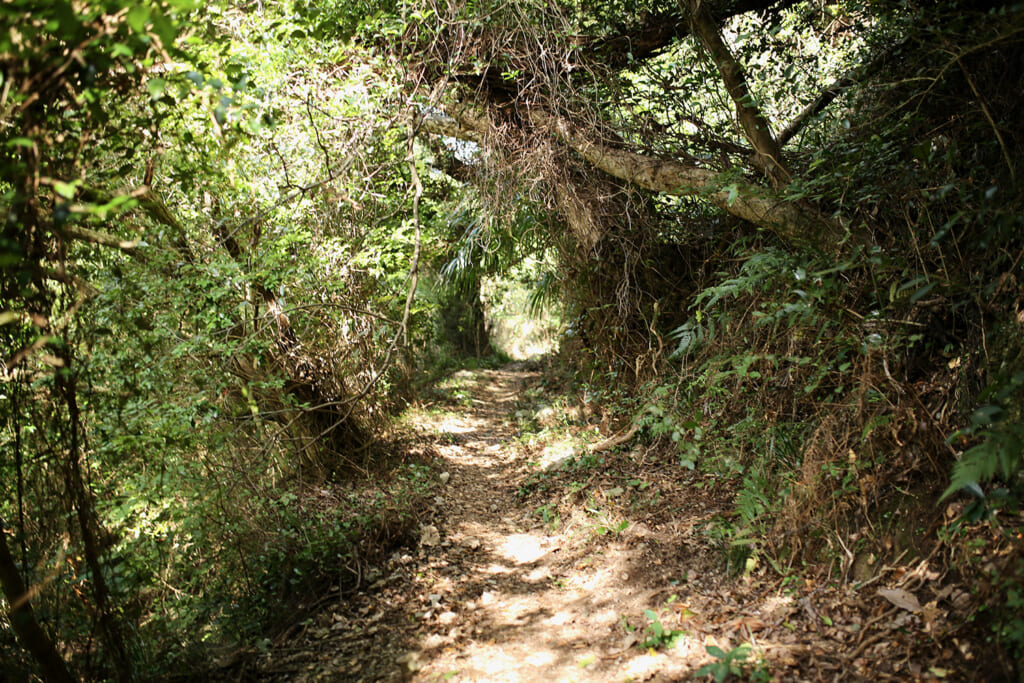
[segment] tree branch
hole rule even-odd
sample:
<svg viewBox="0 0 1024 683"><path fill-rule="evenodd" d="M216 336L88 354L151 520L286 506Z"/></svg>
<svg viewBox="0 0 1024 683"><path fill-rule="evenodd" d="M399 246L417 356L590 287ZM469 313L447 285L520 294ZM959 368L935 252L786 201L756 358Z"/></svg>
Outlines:
<svg viewBox="0 0 1024 683"><path fill-rule="evenodd" d="M827 252L834 249L849 236L841 223L800 204L788 201L765 188L740 181L724 185L721 176L715 171L673 160L648 157L628 150L611 147L592 140L567 121L539 108L530 108L529 115L534 124L552 132L590 163L612 176L651 191L678 196L699 196L732 215L769 230L788 242L810 244Z"/></svg>
<svg viewBox="0 0 1024 683"><path fill-rule="evenodd" d="M7 616L15 634L22 645L38 664L47 681L72 683L75 679L71 674L66 663L50 639L37 620L31 605L29 592L18 570L17 565L10 552L6 537L7 533L5 522L0 518L0 585L7 603Z"/></svg>
<svg viewBox="0 0 1024 683"><path fill-rule="evenodd" d="M856 84L858 80L870 76L882 66L895 49L903 45L906 41L883 51L868 62L853 69L823 90L814 100L801 110L787 126L777 136L778 145L783 148L811 119L822 111L846 90Z"/></svg>
<svg viewBox="0 0 1024 683"><path fill-rule="evenodd" d="M482 117L474 114L468 107L453 107L451 115L436 113L430 113L418 117L414 123L415 131L470 141L482 146L484 145L486 134L490 128L489 122Z"/></svg>
<svg viewBox="0 0 1024 683"><path fill-rule="evenodd" d="M755 150L754 165L767 175L777 187L787 184L790 176L782 161L781 150L771 131L768 121L755 103L742 68L721 36L718 26L701 0L680 0L685 12L689 3L692 29L716 65L728 92L736 107L737 119L745 135Z"/></svg>
<svg viewBox="0 0 1024 683"><path fill-rule="evenodd" d="M98 231L74 225L65 225L62 229L63 233L70 238L95 244L119 249L130 252L135 249L139 242L138 240L124 240L119 237Z"/></svg>
<svg viewBox="0 0 1024 683"><path fill-rule="evenodd" d="M146 184L126 194L139 201L139 207L155 222L171 229L173 247L187 260L191 262L193 257L184 227L171 212L154 189ZM115 196L95 187L84 187L82 193L82 199L97 204L109 204ZM95 242L109 246L115 246L123 249L127 247L103 242ZM87 241L94 241L84 237L78 237Z"/></svg>
<svg viewBox="0 0 1024 683"><path fill-rule="evenodd" d="M716 171L674 160L651 157L593 140L570 122L541 107L532 107L525 111L533 125L557 137L589 163L613 177L653 192L679 196L700 196L725 212L768 230L788 242L809 244L824 251L833 251L850 237L842 222L823 215L805 205L786 200L769 189L742 181L727 181ZM449 116L436 115L424 120L419 131L483 142L490 124L485 115L464 104L448 108ZM854 241L863 241L863 236L855 235Z"/></svg>

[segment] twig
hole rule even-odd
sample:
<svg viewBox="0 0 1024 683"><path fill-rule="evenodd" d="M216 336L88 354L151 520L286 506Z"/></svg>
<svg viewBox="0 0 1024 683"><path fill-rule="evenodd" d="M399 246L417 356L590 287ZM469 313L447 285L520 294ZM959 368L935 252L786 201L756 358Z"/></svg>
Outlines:
<svg viewBox="0 0 1024 683"><path fill-rule="evenodd" d="M997 124L984 98L980 92L974 80L962 62L960 57L956 56L956 61L965 77L982 110L982 111L993 130L999 144L1010 174L1012 184L1016 185L1014 166L1005 142Z"/></svg>
<svg viewBox="0 0 1024 683"><path fill-rule="evenodd" d="M315 121L313 115L311 98L311 94L306 101L306 107L311 127L313 128L318 146L324 154L325 160L326 168L330 169L334 167L329 150L324 143L321 137L320 130Z"/></svg>
<svg viewBox="0 0 1024 683"><path fill-rule="evenodd" d="M418 269L421 246L421 232L419 206L423 191L423 187L415 165L414 142L417 131L415 118L410 125L410 133L408 137L408 152L407 161L410 167L413 190L413 203L412 207L414 231L414 250L407 279L409 286L400 326L391 341L384 359L378 369L359 392L346 400L351 407L337 420L321 432L315 439L322 438L348 419L354 409L355 404L369 393L372 388L383 376L390 364L400 339L408 345L408 325L412 304L418 284Z"/></svg>
<svg viewBox="0 0 1024 683"><path fill-rule="evenodd" d="M587 450L588 454L592 454L608 450L626 443L632 439L639 429L639 425L634 422L626 432L613 435L605 440L593 445L589 446Z"/></svg>

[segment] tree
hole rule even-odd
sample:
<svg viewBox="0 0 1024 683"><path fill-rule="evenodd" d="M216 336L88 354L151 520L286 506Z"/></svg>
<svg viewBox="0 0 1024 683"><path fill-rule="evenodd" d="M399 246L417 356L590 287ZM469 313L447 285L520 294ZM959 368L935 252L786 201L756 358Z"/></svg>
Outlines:
<svg viewBox="0 0 1024 683"><path fill-rule="evenodd" d="M89 588L90 605L108 666L120 681L134 678L133 664L109 577L104 542L105 535L88 474L89 466L81 408L75 315L96 292L78 266L76 254L83 244L131 250L138 240L108 233L110 216L139 202L139 195L115 192L98 203L89 201L89 187L108 182L119 170L107 164L112 154L120 157L125 167L132 168L151 147L144 133L145 115L137 116L130 102L149 66L166 55L177 35L172 17L178 5L154 3L124 8L119 2L97 2L84 4L54 3L43 8L28 2L7 3L0 12L7 27L0 42L4 80L4 120L7 137L0 166L5 221L0 233L3 262L0 290L4 310L5 412L8 426L17 435L33 434L31 445L15 442L16 461L0 460L5 481L19 481L18 495L10 497L19 525L15 534L23 550L20 573L4 552L4 589L21 625L16 632L50 676L67 678L67 669L53 657L40 628L34 625L29 598L21 572L29 572L29 545L39 559L66 532L75 542L76 570ZM49 519L42 515L32 524L43 528L53 519L68 519L70 526L56 536L32 538L24 507L32 505L21 484L36 484L51 475L53 489L62 493L64 513ZM95 140L104 140L104 150L97 150Z"/></svg>
<svg viewBox="0 0 1024 683"><path fill-rule="evenodd" d="M131 679L170 651L183 658L220 611L241 616L221 619L219 633L256 628L278 602L344 570L336 560L352 550L350 524L323 524L324 557L297 542L295 513L276 501L306 486L363 470L374 458L375 425L402 399L401 385L415 365L408 353L434 330L415 302L421 227L413 195L419 163L400 115L391 111L394 89L368 54L350 52L351 84L316 93L338 53L309 39L282 7L197 8L185 1L130 6L103 0L80 5L9 2L0 12L11 28L1 36L5 138L0 164L3 206L0 332L5 362L1 436L6 445L0 460L0 513L5 525L0 581L25 654L57 681L55 651L70 653L66 669L81 677ZM230 32L250 28L274 47L264 50ZM6 641L2 665L32 668ZM297 588L296 555L315 567ZM317 62L317 69L293 70L296 53ZM181 26L190 27L187 41L178 41ZM359 518L374 524L376 509ZM148 613L145 629L133 622Z"/></svg>

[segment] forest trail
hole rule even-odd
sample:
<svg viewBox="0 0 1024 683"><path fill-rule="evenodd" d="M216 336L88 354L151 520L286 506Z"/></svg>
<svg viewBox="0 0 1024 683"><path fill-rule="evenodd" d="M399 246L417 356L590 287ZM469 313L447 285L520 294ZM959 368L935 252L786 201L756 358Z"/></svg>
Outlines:
<svg viewBox="0 0 1024 683"><path fill-rule="evenodd" d="M947 613L913 594L941 581L926 559L883 569L858 592L840 582L788 577L749 564L746 571L728 572L729 548L715 538L713 521L732 506L727 493L673 462L659 463L636 451L580 466L543 469L544 452L518 438L524 391L539 382L539 374L514 365L502 370L460 371L460 409L431 413L433 422L417 426L438 458L431 473L443 481L413 545L395 551L384 566L370 571L357 592L327 597L313 617L274 644L242 678L298 681L671 681L692 679L702 666L717 664L723 681L729 666L745 680L895 680L940 678L945 666L975 657L966 641L960 649L942 645L935 637L949 630ZM744 642L756 648L748 658L740 659ZM888 598L876 592L882 585L890 585Z"/></svg>

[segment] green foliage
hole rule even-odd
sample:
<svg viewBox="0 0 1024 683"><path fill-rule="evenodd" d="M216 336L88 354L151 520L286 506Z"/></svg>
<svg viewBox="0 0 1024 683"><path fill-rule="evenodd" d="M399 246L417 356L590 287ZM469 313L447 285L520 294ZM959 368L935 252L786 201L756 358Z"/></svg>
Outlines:
<svg viewBox="0 0 1024 683"><path fill-rule="evenodd" d="M991 577L998 600L993 603L995 615L992 626L998 646L1009 654L1010 659L1019 663L1024 655L1024 573L1018 565L1008 571L994 572Z"/></svg>
<svg viewBox="0 0 1024 683"><path fill-rule="evenodd" d="M9 2L0 12L20 28L5 35L5 82L10 86L13 136L0 163L5 227L1 233L4 359L25 348L16 381L1 398L4 443L17 439L26 458L0 457L0 517L15 521L22 557L31 584L43 586L33 605L86 678L111 676L114 642L96 638L94 608L81 598L101 577L108 589L110 612L136 636L131 645L138 675L155 678L178 666L203 666L205 647L245 639L286 614L302 593L348 582L377 550L367 537L386 545L401 537L424 490L421 479L403 470L386 486L363 476L350 497L339 496L339 478L373 458L361 434L396 404L415 350L434 334L430 310L414 305L404 330L399 324L416 242L413 224L395 215L403 207L405 134L375 113L392 108L370 56L350 50L350 82L326 77L324 67L338 57L327 44L305 42L281 7L230 8L171 2L126 7L113 3L35 5ZM95 523L103 539L100 576L82 562L81 530L67 527L73 499L62 484L75 438L91 477L80 506L95 500ZM67 232L80 226L111 237L102 245ZM77 424L70 424L65 383L76 386ZM187 41L176 42L179 22L187 20ZM432 224L424 223L422 244L430 244ZM406 358L390 349L401 341L410 352ZM47 179L35 189L24 185L32 177ZM165 56L175 61L147 74Z"/></svg>
<svg viewBox="0 0 1024 683"><path fill-rule="evenodd" d="M704 437L704 428L698 419L684 419L677 414L678 406L668 407L663 403L669 396L669 387L660 386L654 388L651 395L652 401L647 404L639 422L653 438L666 438L675 445L679 453L679 464L690 471L694 469L701 453L701 443Z"/></svg>
<svg viewBox="0 0 1024 683"><path fill-rule="evenodd" d="M964 442L971 438L980 438L981 442L965 451L954 467L950 485L943 494L943 499L961 490L980 493L980 484L999 477L1019 493L1021 484L1019 474L1024 468L1024 426L1021 422L1018 400L1024 383L1024 372L1017 372L1004 381L992 385L980 394L979 399L992 401L976 409L971 416L971 424L953 434L949 439L954 443Z"/></svg>
<svg viewBox="0 0 1024 683"><path fill-rule="evenodd" d="M751 669L746 663L752 648L748 643L732 649L727 652L716 646L707 646L706 649L709 654L718 659L718 661L705 665L696 671L696 676L712 676L717 683L722 683L732 676L751 681L768 681L772 679L771 675L763 667L757 666Z"/></svg>
<svg viewBox="0 0 1024 683"><path fill-rule="evenodd" d="M557 530L561 525L560 517L556 508L550 504L547 503L538 507L535 512L540 518L543 523L552 531Z"/></svg>
<svg viewBox="0 0 1024 683"><path fill-rule="evenodd" d="M645 649L670 649L674 647L687 635L685 631L681 630L666 629L656 611L647 608L644 613L649 622L645 632L644 639L637 645Z"/></svg>
<svg viewBox="0 0 1024 683"><path fill-rule="evenodd" d="M252 637L302 593L341 583L373 551L362 539L399 540L428 487L416 467L379 480L365 471L383 462L371 439L426 378L498 341L553 340L563 315L573 320L562 341L606 414L632 416L648 440L665 444L683 469L713 472L736 491L736 515L709 531L735 571L748 571L769 552L759 535L781 520L810 531L870 506L898 476L937 476L906 453L944 468L936 433L962 451L946 495L999 481L969 513L1019 507L1022 469L1019 330L1021 201L1014 160L1020 157L1020 14L1015 8L980 14L955 2L933 6L797 3L777 12L731 18L725 30L752 86L749 100L782 125L839 77L843 88L784 149L791 182L764 190L841 219L865 246L837 245L839 258L782 242L722 215L704 196L657 198L587 169L556 140L483 151L432 140L409 141L404 111L440 105L407 85L439 75L555 107L616 136L617 145L715 170L730 207L759 175L714 66L690 38L669 41L653 54L622 54L620 38L681 18L674 2L467 3L438 23L434 7L407 2L205 4L188 0L53 2L12 1L0 6L5 135L0 160L0 335L6 372L1 404L0 508L42 621L82 678L125 676L154 677L201 657L205 647ZM647 647L666 647L674 637L651 612ZM739 654L720 652L712 676L738 675ZM524 107L492 107L498 128L514 128ZM592 505L596 534L618 533L623 525ZM999 637L1019 645L1022 631L1013 619L1000 621ZM593 453L568 464L573 473L604 466ZM410 201L413 169L425 189L414 212ZM558 511L541 505L536 514L554 524ZM1014 607L1021 593L1008 582L1003 593ZM582 60L591 45L606 59ZM549 485L537 474L523 488ZM18 675L32 667L15 654Z"/></svg>

